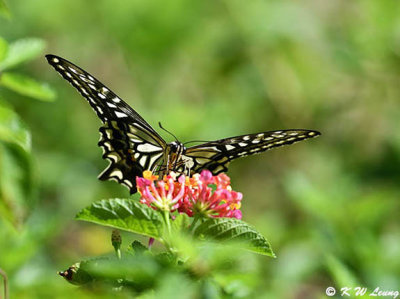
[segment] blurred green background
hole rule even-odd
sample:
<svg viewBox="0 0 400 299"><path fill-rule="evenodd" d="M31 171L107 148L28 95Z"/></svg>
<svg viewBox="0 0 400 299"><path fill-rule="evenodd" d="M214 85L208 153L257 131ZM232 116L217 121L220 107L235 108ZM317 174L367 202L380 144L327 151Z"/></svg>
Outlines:
<svg viewBox="0 0 400 299"><path fill-rule="evenodd" d="M55 54L70 60L93 74L126 101L156 128L158 120L182 141L217 139L230 136L277 129L304 128L322 131L321 137L233 162L230 167L233 188L243 193L243 219L253 225L267 237L277 255L277 259L254 255L247 265L257 276L255 291L260 297L279 298L324 298L326 287L359 286L395 290L400 288L400 129L400 11L400 2L391 0L327 1L224 0L220 1L160 0L142 1L14 0L7 3L13 17L0 19L0 36L9 42L28 37L39 37L47 43L46 53ZM101 160L101 149L97 147L99 121L83 98L53 71L44 58L45 51L41 57L15 69L37 80L50 83L57 94L55 102L36 101L0 86L0 97L17 112L32 134L32 167L34 188L29 198L29 216L19 230L0 218L0 267L9 274L13 298L62 297L76 288L64 282L56 273L83 257L97 255L112 251L109 241L110 231L93 225L74 221L74 216L81 209L97 199L128 196L128 190L114 182L100 182L96 178L109 162ZM158 130L170 142L172 137Z"/></svg>

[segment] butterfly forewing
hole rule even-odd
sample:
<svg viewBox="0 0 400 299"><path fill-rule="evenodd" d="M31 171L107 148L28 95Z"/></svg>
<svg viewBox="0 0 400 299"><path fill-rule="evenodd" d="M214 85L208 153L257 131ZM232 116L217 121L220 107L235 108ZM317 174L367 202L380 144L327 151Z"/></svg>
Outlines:
<svg viewBox="0 0 400 299"><path fill-rule="evenodd" d="M194 172L198 172L203 169L207 169L216 174L227 171L227 168L230 161L238 158L263 152L273 148L294 143L299 141L318 136L321 133L311 130L297 130L286 130L272 131L246 135L223 139L206 143L188 148L185 153L183 159L186 159L186 165Z"/></svg>
<svg viewBox="0 0 400 299"><path fill-rule="evenodd" d="M100 137L99 145L103 150L103 158L109 160L111 164L98 176L102 180L114 180L128 187L131 193L136 193L136 177L141 176L144 170L158 170L159 172L174 171L187 174L207 169L216 174L226 171L230 161L245 156L260 153L276 147L290 144L320 135L318 131L308 130L286 130L272 131L246 135L218 140L191 147L185 150L183 144L175 142L167 145L162 137L133 109L103 84L87 72L68 61L60 57L52 55L46 55L48 61L62 77L72 84L89 103L104 124L100 129ZM176 151L181 148L183 152Z"/></svg>
<svg viewBox="0 0 400 299"><path fill-rule="evenodd" d="M102 173L99 178L103 180L114 180L128 187L131 193L136 193L136 187L135 178L142 175L143 170L153 170L162 157L166 147L166 143L162 138L140 115L108 88L87 72L70 62L60 57L52 55L46 55L48 61L62 77L72 84L89 103L96 113L104 125L100 128L100 133L101 137L99 143L103 150L103 158L108 159L111 163Z"/></svg>

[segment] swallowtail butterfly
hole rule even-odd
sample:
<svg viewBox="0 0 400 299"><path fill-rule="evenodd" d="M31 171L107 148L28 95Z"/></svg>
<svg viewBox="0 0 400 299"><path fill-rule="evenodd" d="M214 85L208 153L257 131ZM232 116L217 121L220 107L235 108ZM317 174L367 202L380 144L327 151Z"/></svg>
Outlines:
<svg viewBox="0 0 400 299"><path fill-rule="evenodd" d="M270 131L227 138L205 143L187 148L181 143L177 141L168 143L132 108L103 84L87 72L70 62L60 57L53 55L45 55L49 63L65 79L87 100L103 124L100 128L101 137L98 144L103 150L103 158L109 160L110 164L99 176L99 180L114 180L128 187L131 194L136 193L136 176L142 176L143 170L149 170L160 173L167 173L171 171L188 174L198 172L203 169L209 169L214 175L226 171L230 161L245 156L260 153L273 148L293 143L320 135L319 131L298 129Z"/></svg>

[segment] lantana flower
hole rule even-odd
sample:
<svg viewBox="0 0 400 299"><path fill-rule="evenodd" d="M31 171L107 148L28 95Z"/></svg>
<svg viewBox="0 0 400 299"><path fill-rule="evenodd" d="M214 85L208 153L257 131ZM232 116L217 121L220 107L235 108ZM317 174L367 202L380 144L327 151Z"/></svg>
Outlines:
<svg viewBox="0 0 400 299"><path fill-rule="evenodd" d="M157 180L159 176L153 176L150 171L145 171L143 174L143 178L139 177L136 178L137 187L141 195L140 202L145 204L151 207L164 211L173 211L178 208L183 197L185 192L185 177L181 176L177 181L173 173L167 176L165 176L163 180Z"/></svg>
<svg viewBox="0 0 400 299"><path fill-rule="evenodd" d="M171 173L163 178L163 180L158 180L158 177L151 175L151 172L145 171L143 178L137 178L137 184L141 197L140 202L156 209L167 210L172 212L176 210L180 213L185 213L191 217L199 215L210 217L231 217L241 219L242 215L240 209L241 205L242 193L233 191L230 185L230 178L224 174L213 176L211 172L207 170L203 170L200 174L194 174L191 178L181 174L177 179L175 174Z"/></svg>

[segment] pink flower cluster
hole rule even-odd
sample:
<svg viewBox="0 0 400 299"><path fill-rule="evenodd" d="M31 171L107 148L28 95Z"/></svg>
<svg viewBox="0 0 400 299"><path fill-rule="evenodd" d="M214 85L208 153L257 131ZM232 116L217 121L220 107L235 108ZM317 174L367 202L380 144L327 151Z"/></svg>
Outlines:
<svg viewBox="0 0 400 299"><path fill-rule="evenodd" d="M191 178L181 174L178 179L174 173L164 176L163 180L158 180L158 176L153 176L150 171L143 172L143 178L139 177L136 178L137 187L141 195L140 202L145 204L155 209L165 210L173 212L185 213L191 217L196 215L200 215L210 217L231 217L241 219L242 215L240 209L241 205L242 193L233 191L230 185L230 178L224 174L213 176L211 172L207 170L203 170L200 174L194 174Z"/></svg>

